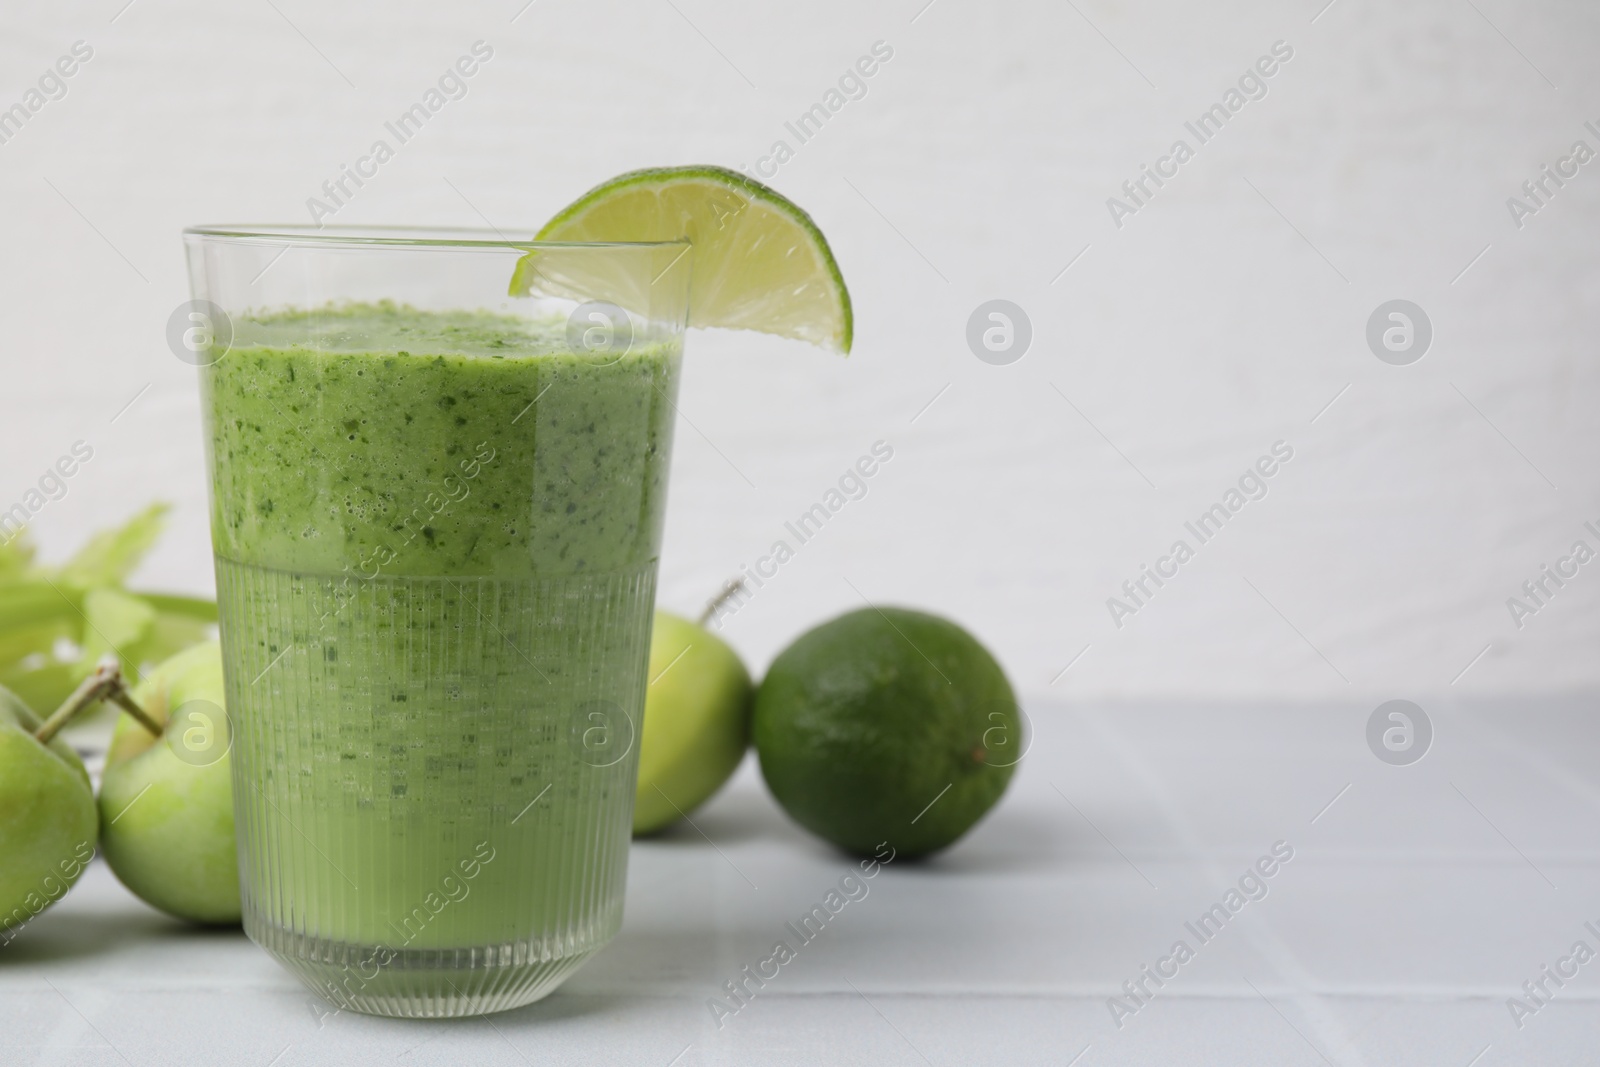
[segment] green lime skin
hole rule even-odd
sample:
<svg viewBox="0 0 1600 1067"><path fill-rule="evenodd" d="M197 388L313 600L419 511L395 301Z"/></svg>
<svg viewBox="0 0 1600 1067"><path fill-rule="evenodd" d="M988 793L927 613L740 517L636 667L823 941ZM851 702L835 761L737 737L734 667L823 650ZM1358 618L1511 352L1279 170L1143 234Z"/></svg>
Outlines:
<svg viewBox="0 0 1600 1067"><path fill-rule="evenodd" d="M715 164L646 168L625 172L594 187L556 214L536 235L539 241L671 241L687 236L695 245L696 298L690 312L690 325L768 329L775 324L759 312L774 311L814 284L823 285L838 303L839 331L833 338L816 337L807 329L793 334L781 328L770 331L834 347L848 355L853 339L853 311L849 293L828 241L810 215L776 190L739 172ZM821 277L785 291L762 292L766 282L777 281L765 272L793 256L804 244L814 253ZM785 220L774 229L742 230L736 220L751 203L766 208L772 218ZM525 293L524 265L534 263L533 252L519 264L510 288L513 295ZM730 301L752 315L735 323L720 320ZM785 275L779 285L793 285L796 279Z"/></svg>
<svg viewBox="0 0 1600 1067"><path fill-rule="evenodd" d="M796 822L847 852L867 856L885 842L904 858L926 855L951 845L980 820L1005 791L1024 743L1021 718L1012 688L996 660L977 640L953 622L911 609L872 607L847 614L806 632L775 659L757 692L751 729L763 776L778 802Z"/></svg>

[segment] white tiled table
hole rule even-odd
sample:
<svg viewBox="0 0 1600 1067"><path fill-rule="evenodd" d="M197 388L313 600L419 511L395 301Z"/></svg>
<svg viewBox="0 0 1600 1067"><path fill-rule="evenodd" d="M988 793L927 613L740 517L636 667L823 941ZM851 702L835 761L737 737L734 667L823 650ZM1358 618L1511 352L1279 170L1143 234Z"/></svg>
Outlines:
<svg viewBox="0 0 1600 1067"><path fill-rule="evenodd" d="M1372 706L1034 706L1035 743L1002 805L967 841L929 864L894 863L745 1008L718 1029L705 1003L826 893L849 863L787 822L747 763L733 785L697 816L694 828L634 846L625 928L611 946L544 1003L484 1020L405 1022L332 1014L240 934L191 931L142 907L97 863L73 893L0 954L0 1063L97 1065L636 1064L1079 1064L1439 1064L1449 1067L1594 1063L1600 1056L1600 959L1590 963L1519 1031L1505 1001L1580 938L1600 949L1584 920L1600 925L1600 701L1577 700L1528 706L1427 704L1437 734L1427 758L1407 768L1384 765L1366 749L1363 726ZM1277 840L1293 845L1294 858L1204 946L1185 929ZM1119 1030L1106 1001L1183 937L1196 956Z"/></svg>

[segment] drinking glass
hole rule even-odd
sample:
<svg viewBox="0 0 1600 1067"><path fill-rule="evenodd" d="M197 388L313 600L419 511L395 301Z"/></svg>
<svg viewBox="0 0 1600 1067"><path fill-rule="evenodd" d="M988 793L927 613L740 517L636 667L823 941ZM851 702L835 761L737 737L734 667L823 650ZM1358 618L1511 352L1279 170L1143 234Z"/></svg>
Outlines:
<svg viewBox="0 0 1600 1067"><path fill-rule="evenodd" d="M193 293L185 338L200 372L245 931L327 1000L354 1011L405 1017L457 1016L504 1010L544 997L620 928L646 671L691 260L687 244L540 244L524 234L393 229L212 226L184 231Z"/></svg>

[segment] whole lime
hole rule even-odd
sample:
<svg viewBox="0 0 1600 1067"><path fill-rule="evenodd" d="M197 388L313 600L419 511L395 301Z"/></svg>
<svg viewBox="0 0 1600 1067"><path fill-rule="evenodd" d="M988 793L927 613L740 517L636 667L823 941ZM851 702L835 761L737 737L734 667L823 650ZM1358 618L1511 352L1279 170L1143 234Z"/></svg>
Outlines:
<svg viewBox="0 0 1600 1067"><path fill-rule="evenodd" d="M756 695L752 731L764 778L780 805L800 824L846 851L867 856L885 842L901 856L922 856L948 846L963 835L994 805L1006 788L1024 743L1021 719L1012 688L994 657L971 635L949 620L909 609L868 607L833 620L806 632L775 659Z"/></svg>

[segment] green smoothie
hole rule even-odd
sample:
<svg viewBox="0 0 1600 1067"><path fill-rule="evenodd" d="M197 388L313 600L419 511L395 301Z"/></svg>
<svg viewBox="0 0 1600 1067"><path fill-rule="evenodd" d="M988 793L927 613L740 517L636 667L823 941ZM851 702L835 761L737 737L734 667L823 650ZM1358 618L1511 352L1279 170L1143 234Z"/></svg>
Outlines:
<svg viewBox="0 0 1600 1067"><path fill-rule="evenodd" d="M353 1007L450 995L434 975L462 994L509 995L561 979L618 928L680 353L676 338L599 356L570 349L564 325L486 312L432 312L380 302L266 315L235 324L232 350L202 375L213 483L212 524L224 644L246 921L249 934L338 1002Z"/></svg>

